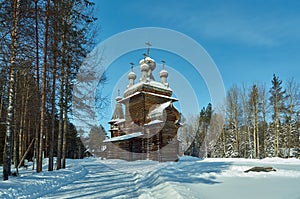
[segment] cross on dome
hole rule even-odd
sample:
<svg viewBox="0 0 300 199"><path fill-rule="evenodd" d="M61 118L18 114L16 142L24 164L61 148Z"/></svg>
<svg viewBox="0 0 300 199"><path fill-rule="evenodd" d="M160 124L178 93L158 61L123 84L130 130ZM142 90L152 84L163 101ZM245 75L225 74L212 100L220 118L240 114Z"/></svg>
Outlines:
<svg viewBox="0 0 300 199"><path fill-rule="evenodd" d="M145 43L148 47L147 48L147 54L149 57L150 52L150 48L152 45L149 41Z"/></svg>
<svg viewBox="0 0 300 199"><path fill-rule="evenodd" d="M131 71L133 72L134 64L133 62L130 63L131 67Z"/></svg>
<svg viewBox="0 0 300 199"><path fill-rule="evenodd" d="M162 64L162 70L166 69L165 68L165 61L163 60L161 60Z"/></svg>

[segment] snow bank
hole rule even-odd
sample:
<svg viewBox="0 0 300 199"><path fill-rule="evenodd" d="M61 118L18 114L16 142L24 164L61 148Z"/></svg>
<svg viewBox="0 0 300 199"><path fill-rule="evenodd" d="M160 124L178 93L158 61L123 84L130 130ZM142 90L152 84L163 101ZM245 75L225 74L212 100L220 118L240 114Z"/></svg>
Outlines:
<svg viewBox="0 0 300 199"><path fill-rule="evenodd" d="M4 199L13 198L36 198L52 192L57 189L61 187L74 181L79 179L87 173L86 169L78 163L78 160L68 160L68 164L69 168L60 170L56 170L51 172L46 171L39 173L35 173L34 171L26 170L22 170L22 168L19 170L20 176L16 177L10 177L8 181L1 182L0 189L0 198L6 198ZM45 171L46 167L43 168Z"/></svg>
<svg viewBox="0 0 300 199"><path fill-rule="evenodd" d="M122 160L103 160L92 158L80 160L68 160L67 169L50 172L44 172L37 174L31 171L21 171L22 175L18 177L13 178L0 184L0 198L114 198L137 198L141 199L158 198L195 198L212 199L216 198L229 199L241 198L246 199L254 198L273 199L279 199L283 198L296 199L300 198L300 191L298 187L300 183L300 160L294 159L269 158L261 160L235 159L202 159L186 156L180 158L179 162L168 162L160 163L153 161L139 161L129 162ZM254 166L272 166L277 170L276 172L260 173L253 172L245 173L244 171Z"/></svg>

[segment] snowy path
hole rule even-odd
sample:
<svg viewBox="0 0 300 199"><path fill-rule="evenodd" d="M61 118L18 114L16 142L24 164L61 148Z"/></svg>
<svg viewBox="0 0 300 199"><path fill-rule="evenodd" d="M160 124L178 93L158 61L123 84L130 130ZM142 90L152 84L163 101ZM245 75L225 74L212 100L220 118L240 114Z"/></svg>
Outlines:
<svg viewBox="0 0 300 199"><path fill-rule="evenodd" d="M144 161L128 162L117 160L108 160L104 161L97 160L87 161L81 165L87 171L85 176L50 193L39 198L167 198L183 198L182 193L177 190L181 183L211 184L220 183L213 179L199 176L195 176L195 174L206 173L220 173L228 165L223 163L203 163L201 167L201 173L197 162L192 163L191 161L176 163L159 163L151 161Z"/></svg>
<svg viewBox="0 0 300 199"><path fill-rule="evenodd" d="M137 188L135 182L136 178L133 174L121 172L110 168L106 166L95 161L90 161L82 165L87 172L87 174L81 178L69 184L62 187L48 195L44 196L40 198L55 198L53 199L62 198L115 198L120 197L125 195L129 198L137 198Z"/></svg>
<svg viewBox="0 0 300 199"><path fill-rule="evenodd" d="M153 161L142 161L128 162L120 160L103 160L91 158L80 160L67 160L68 168L57 171L49 172L44 172L37 174L31 171L22 170L19 177L12 178L8 181L0 183L0 198L74 198L140 198L138 199L169 198L173 199L180 198L188 198L213 199L218 198L227 199L246 199L250 198L265 199L300 199L300 160L292 159L281 159L277 158L260 160L230 159L209 159L201 160L189 157L186 157L177 162L158 163ZM266 173L246 173L242 172L254 166L272 166L278 171Z"/></svg>

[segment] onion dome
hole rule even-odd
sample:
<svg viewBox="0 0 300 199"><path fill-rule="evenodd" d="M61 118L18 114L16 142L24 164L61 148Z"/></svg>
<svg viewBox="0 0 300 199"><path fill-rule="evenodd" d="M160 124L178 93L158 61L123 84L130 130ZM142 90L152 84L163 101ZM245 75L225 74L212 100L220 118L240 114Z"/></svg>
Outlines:
<svg viewBox="0 0 300 199"><path fill-rule="evenodd" d="M145 63L144 63L141 65L140 66L141 71L146 71L146 73L149 69L149 65Z"/></svg>
<svg viewBox="0 0 300 199"><path fill-rule="evenodd" d="M121 100L122 98L122 97L118 95L115 99L117 101Z"/></svg>
<svg viewBox="0 0 300 199"><path fill-rule="evenodd" d="M152 72L156 67L156 64L154 60L152 58L148 57L147 58L146 56L145 61L149 66L149 68Z"/></svg>
<svg viewBox="0 0 300 199"><path fill-rule="evenodd" d="M142 58L139 62L140 67L144 62L145 64L145 57L143 60Z"/></svg>
<svg viewBox="0 0 300 199"><path fill-rule="evenodd" d="M160 77L162 78L163 77L167 78L168 76L168 72L167 71L163 69L163 70L160 71Z"/></svg>
<svg viewBox="0 0 300 199"><path fill-rule="evenodd" d="M136 75L132 70L128 75L128 79L131 80L131 79L134 80L136 79Z"/></svg>

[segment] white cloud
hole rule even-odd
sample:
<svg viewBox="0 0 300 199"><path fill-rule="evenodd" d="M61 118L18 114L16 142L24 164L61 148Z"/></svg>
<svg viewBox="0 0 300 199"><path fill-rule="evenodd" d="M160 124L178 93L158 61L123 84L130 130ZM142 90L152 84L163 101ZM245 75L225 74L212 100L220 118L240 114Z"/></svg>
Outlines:
<svg viewBox="0 0 300 199"><path fill-rule="evenodd" d="M137 14L150 19L156 21L157 24L162 24L168 27L171 27L188 34L190 33L194 35L214 39L219 39L227 42L240 43L253 46L270 46L279 45L293 38L300 39L300 28L296 25L300 23L299 17L285 9L277 5L275 9L267 7L268 3L257 8L259 6L257 5L231 3L209 3L203 2L191 3L189 2L170 4L157 3L159 4L152 4L146 9L135 10Z"/></svg>

